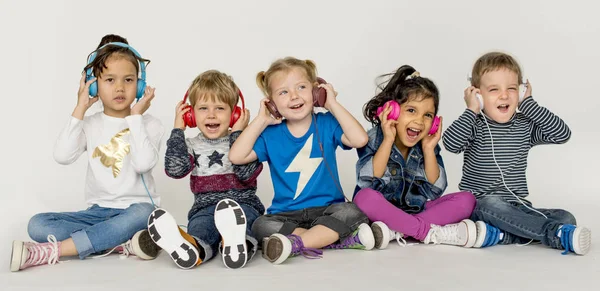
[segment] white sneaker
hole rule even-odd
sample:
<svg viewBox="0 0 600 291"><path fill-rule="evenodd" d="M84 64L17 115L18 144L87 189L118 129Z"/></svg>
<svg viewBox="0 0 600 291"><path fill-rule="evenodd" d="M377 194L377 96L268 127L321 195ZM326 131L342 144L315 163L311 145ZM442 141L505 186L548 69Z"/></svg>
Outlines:
<svg viewBox="0 0 600 291"><path fill-rule="evenodd" d="M385 249L388 245L390 241L396 240L400 246L406 246L407 244L403 237L402 233L391 230L385 223L381 221L376 221L371 226L375 240L375 248L380 249Z"/></svg>
<svg viewBox="0 0 600 291"><path fill-rule="evenodd" d="M455 245L470 248L475 244L477 232L475 223L469 219L465 219L460 222L455 224L449 224L444 226L432 225L426 237L423 241L426 244L440 244Z"/></svg>

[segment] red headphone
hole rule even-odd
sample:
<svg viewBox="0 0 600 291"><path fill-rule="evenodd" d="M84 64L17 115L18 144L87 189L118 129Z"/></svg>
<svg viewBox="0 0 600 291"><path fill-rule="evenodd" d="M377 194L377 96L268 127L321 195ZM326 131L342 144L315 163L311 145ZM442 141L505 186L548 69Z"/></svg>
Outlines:
<svg viewBox="0 0 600 291"><path fill-rule="evenodd" d="M241 90L237 90L242 103L242 108L236 105L233 109L230 119L229 127L231 128L237 121L241 115L243 109L245 111L245 102ZM184 109L189 107L191 109L183 114L183 119L186 126L191 128L193 127L197 127L194 110L191 105L187 105ZM189 89L185 94L183 101L185 104L189 93Z"/></svg>

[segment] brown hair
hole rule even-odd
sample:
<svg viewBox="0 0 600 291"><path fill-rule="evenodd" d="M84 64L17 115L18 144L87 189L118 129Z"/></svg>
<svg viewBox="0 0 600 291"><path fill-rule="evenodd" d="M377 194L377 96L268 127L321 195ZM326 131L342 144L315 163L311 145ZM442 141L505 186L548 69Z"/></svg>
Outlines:
<svg viewBox="0 0 600 291"><path fill-rule="evenodd" d="M93 75L100 79L103 69L107 68L106 63L110 58L124 58L131 62L135 66L137 75L139 74L140 68L140 62L145 62L147 66L151 61L137 56L128 48L114 45L110 45L103 47L105 45L112 42L121 42L127 44L129 44L126 38L112 34L108 34L102 38L96 50L89 55L96 53L95 59L84 67L84 71L92 68Z"/></svg>
<svg viewBox="0 0 600 291"><path fill-rule="evenodd" d="M192 108L200 100L207 98L212 101L218 100L229 105L232 110L238 102L239 96L239 89L233 80L231 76L216 70L209 70L202 73L195 78L188 90L188 95Z"/></svg>
<svg viewBox="0 0 600 291"><path fill-rule="evenodd" d="M265 95L265 96L270 97L271 93L270 84L270 80L273 75L278 72L283 71L287 72L294 68L300 68L305 70L308 80L312 83L317 82L317 74L316 65L313 61L309 60L300 60L296 58L292 57L285 57L284 59L279 59L272 63L267 71L262 71L257 74L256 78L256 82L258 86Z"/></svg>
<svg viewBox="0 0 600 291"><path fill-rule="evenodd" d="M522 72L520 67L517 61L511 56L505 53L499 52L489 52L480 57L475 63L472 70L472 74L471 85L475 87L479 88L481 80L481 78L485 73L502 69L506 69L511 71L517 74L519 85L522 81Z"/></svg>

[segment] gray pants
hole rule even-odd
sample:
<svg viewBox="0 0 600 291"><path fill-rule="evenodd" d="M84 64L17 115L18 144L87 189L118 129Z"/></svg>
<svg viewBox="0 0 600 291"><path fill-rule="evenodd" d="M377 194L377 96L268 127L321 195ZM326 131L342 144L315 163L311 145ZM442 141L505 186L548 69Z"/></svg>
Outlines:
<svg viewBox="0 0 600 291"><path fill-rule="evenodd" d="M297 228L309 229L317 225L322 225L338 233L341 241L353 233L361 223L368 223L368 218L356 205L350 202L343 202L321 207L316 207L287 212L282 212L275 214L269 214L261 216L255 221L252 227L252 231L260 243L264 238L276 233L287 235L291 234Z"/></svg>

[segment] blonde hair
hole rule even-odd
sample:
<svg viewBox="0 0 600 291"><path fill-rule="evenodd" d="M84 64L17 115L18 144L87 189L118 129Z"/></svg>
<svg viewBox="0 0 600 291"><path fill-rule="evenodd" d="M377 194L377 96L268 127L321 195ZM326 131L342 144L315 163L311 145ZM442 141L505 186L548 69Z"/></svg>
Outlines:
<svg viewBox="0 0 600 291"><path fill-rule="evenodd" d="M230 76L216 70L209 70L202 73L195 78L188 90L188 95L192 108L200 100L208 98L208 100L213 101L217 100L228 104L232 110L238 102L239 96L239 89L233 80Z"/></svg>
<svg viewBox="0 0 600 291"><path fill-rule="evenodd" d="M522 72L520 67L517 61L511 56L505 53L499 52L489 52L480 57L475 63L472 70L472 77L471 82L472 86L479 88L481 80L481 78L485 73L502 69L506 69L513 72L518 75L518 81L520 85L522 81Z"/></svg>
<svg viewBox="0 0 600 291"><path fill-rule="evenodd" d="M313 61L309 60L300 60L296 58L292 57L288 57L281 59L279 59L272 63L267 71L262 71L257 74L256 78L256 82L258 86L264 94L266 96L270 98L271 94L270 81L272 77L275 73L282 72L288 72L294 68L299 68L303 69L306 73L307 79L312 83L317 82L317 74L316 65Z"/></svg>

